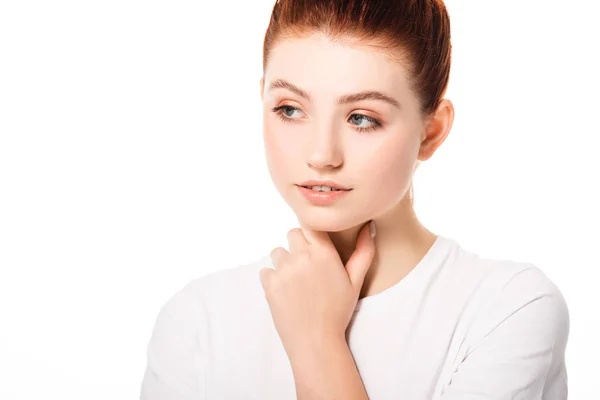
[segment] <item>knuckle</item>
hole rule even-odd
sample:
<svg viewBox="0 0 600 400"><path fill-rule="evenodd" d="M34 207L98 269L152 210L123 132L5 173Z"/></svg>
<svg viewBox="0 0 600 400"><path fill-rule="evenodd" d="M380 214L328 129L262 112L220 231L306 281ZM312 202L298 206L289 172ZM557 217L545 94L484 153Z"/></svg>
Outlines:
<svg viewBox="0 0 600 400"><path fill-rule="evenodd" d="M283 254L284 251L285 253L285 249L281 247L276 247L271 251L270 256L272 258L277 257Z"/></svg>
<svg viewBox="0 0 600 400"><path fill-rule="evenodd" d="M268 268L264 268L260 270L259 275L260 280L264 288L265 286L265 289L268 284L269 276L267 269Z"/></svg>
<svg viewBox="0 0 600 400"><path fill-rule="evenodd" d="M302 232L301 231L299 228L294 228L290 230L289 230L287 234L287 238L290 239L292 236L297 235Z"/></svg>
<svg viewBox="0 0 600 400"><path fill-rule="evenodd" d="M273 286L274 276L274 271L270 268L263 268L260 272L260 280L265 291L270 291L272 286Z"/></svg>
<svg viewBox="0 0 600 400"><path fill-rule="evenodd" d="M278 248L276 248L272 250L271 249L270 256L272 259L275 255L276 256Z"/></svg>
<svg viewBox="0 0 600 400"><path fill-rule="evenodd" d="M286 261L287 260L289 261L288 253L287 250L282 247L278 247L274 249L273 249L270 254L271 261L274 267L276 268L280 268Z"/></svg>

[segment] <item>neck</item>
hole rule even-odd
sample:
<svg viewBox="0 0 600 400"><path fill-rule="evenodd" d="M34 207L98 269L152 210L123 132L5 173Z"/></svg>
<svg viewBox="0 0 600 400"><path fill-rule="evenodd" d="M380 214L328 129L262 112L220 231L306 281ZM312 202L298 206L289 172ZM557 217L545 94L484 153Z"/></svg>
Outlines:
<svg viewBox="0 0 600 400"><path fill-rule="evenodd" d="M437 236L425 228L419 221L414 211L410 198L406 195L397 205L385 213L374 218L377 232L375 239L376 252L373 261L365 278L359 299L365 297L376 294L394 285L410 272L417 264L429 249L435 240ZM364 224L341 231L328 233L338 252L343 263L347 262L355 248L358 234Z"/></svg>

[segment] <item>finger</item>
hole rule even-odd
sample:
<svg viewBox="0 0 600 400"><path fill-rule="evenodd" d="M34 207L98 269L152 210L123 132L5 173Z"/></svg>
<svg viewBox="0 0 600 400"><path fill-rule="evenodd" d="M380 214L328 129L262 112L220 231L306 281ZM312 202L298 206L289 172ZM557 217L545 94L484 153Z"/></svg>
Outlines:
<svg viewBox="0 0 600 400"><path fill-rule="evenodd" d="M259 279L263 288L264 291L268 290L271 281L275 272L273 268L264 267L266 268L262 268L259 272Z"/></svg>
<svg viewBox="0 0 600 400"><path fill-rule="evenodd" d="M289 231L287 235L287 239L289 244L290 252L292 254L299 251L305 250L308 246L308 242L303 234L302 230L299 228L294 228Z"/></svg>
<svg viewBox="0 0 600 400"><path fill-rule="evenodd" d="M304 225L305 224L300 223L302 232L305 238L309 245L315 245L319 244L323 246L333 246L333 245L327 231L319 231L313 230Z"/></svg>
<svg viewBox="0 0 600 400"><path fill-rule="evenodd" d="M286 259L290 255L287 250L281 247L277 247L271 251L270 256L273 265L275 269L281 268L284 264Z"/></svg>
<svg viewBox="0 0 600 400"><path fill-rule="evenodd" d="M362 287L366 274L370 267L375 254L375 240L370 236L369 223L366 223L361 230L358 237L356 247L350 258L345 266L352 284L356 292L359 293Z"/></svg>

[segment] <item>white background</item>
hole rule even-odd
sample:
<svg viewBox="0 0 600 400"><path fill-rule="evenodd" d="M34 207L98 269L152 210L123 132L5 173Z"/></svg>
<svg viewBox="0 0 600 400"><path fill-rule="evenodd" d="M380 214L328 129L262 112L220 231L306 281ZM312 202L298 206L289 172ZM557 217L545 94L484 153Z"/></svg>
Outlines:
<svg viewBox="0 0 600 400"><path fill-rule="evenodd" d="M206 273L257 260L278 246L286 246L286 231L295 226L295 217L272 186L264 161L260 93L262 43L274 0L184 1L4 1L0 2L0 399L137 399L146 362L146 348L159 307L190 280ZM570 399L596 399L600 352L599 171L599 54L598 1L519 1L448 0L454 48L449 98L455 103L456 119L449 137L432 159L421 165L415 178L416 210L424 224L435 233L452 237L468 249L488 257L534 262L561 288L571 312L571 333L567 350Z"/></svg>

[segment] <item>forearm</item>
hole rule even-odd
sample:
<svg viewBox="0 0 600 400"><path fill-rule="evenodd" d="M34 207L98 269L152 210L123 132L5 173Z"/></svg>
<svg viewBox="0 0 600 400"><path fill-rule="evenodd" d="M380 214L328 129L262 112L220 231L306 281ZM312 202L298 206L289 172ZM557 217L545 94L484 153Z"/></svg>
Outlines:
<svg viewBox="0 0 600 400"><path fill-rule="evenodd" d="M327 340L316 346L312 346L308 349L290 357L296 388L297 400L369 400L350 350L344 338L333 339Z"/></svg>

